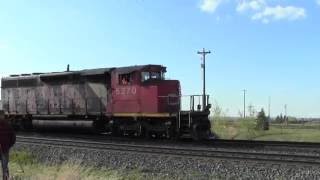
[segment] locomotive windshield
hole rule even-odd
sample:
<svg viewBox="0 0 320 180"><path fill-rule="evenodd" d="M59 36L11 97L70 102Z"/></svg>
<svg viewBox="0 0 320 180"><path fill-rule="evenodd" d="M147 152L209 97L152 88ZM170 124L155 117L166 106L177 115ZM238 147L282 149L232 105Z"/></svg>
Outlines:
<svg viewBox="0 0 320 180"><path fill-rule="evenodd" d="M163 80L165 79L164 72L142 72L141 74L142 82L149 80Z"/></svg>

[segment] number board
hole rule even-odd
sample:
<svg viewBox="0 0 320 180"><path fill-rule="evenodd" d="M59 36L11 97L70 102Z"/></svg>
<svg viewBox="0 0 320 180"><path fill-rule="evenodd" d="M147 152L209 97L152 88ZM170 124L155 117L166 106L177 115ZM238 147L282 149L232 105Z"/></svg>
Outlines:
<svg viewBox="0 0 320 180"><path fill-rule="evenodd" d="M115 94L118 95L134 95L138 92L137 91L136 87L128 86L130 87L119 87L115 89Z"/></svg>

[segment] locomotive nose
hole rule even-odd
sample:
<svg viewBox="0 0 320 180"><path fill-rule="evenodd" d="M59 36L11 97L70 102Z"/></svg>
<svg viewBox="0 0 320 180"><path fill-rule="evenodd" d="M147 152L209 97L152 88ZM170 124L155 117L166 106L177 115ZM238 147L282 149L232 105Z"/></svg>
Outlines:
<svg viewBox="0 0 320 180"><path fill-rule="evenodd" d="M162 112L176 112L180 110L180 85L179 81L175 80L164 80L166 81L162 81L158 86L159 105L159 111Z"/></svg>

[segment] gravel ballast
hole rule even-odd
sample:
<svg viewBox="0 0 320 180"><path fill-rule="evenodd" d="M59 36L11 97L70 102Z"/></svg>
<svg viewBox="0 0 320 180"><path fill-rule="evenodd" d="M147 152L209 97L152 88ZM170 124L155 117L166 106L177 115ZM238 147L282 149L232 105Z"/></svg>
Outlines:
<svg viewBox="0 0 320 180"><path fill-rule="evenodd" d="M170 178L189 179L320 179L320 168L318 167L265 163L249 161L224 160L201 158L194 158L179 156L173 156L154 154L147 154L119 151L104 151L79 148L72 148L58 147L43 145L39 145L21 144L17 143L14 148L16 151L29 151L39 162L47 164L59 164L65 162L71 162L75 161L84 165L93 166L99 168L107 168L121 170L125 171L138 169L141 172L151 176L158 176Z"/></svg>

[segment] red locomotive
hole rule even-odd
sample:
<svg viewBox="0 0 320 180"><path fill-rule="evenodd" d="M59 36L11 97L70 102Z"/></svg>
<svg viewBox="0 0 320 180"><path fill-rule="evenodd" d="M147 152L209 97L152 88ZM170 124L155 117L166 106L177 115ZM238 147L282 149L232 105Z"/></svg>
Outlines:
<svg viewBox="0 0 320 180"><path fill-rule="evenodd" d="M23 74L2 78L2 87L1 96L3 108L7 118L15 127L23 129L58 128L66 128L89 129L100 132L110 132L115 135L132 134L132 135L149 137L154 136L165 136L169 138L178 138L185 135L191 136L195 139L202 139L207 138L211 135L210 127L209 114L210 104L203 106L199 105L194 109L194 103L196 95L189 96L190 100L190 110L186 111L181 111L181 101L180 84L178 80L165 80L166 67L159 65L142 65L140 66L134 66L115 68L106 68L59 72Z"/></svg>

